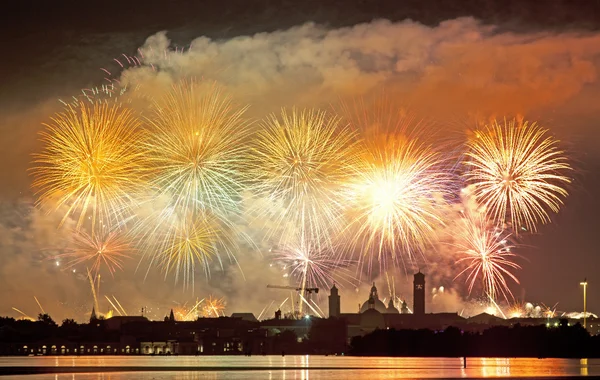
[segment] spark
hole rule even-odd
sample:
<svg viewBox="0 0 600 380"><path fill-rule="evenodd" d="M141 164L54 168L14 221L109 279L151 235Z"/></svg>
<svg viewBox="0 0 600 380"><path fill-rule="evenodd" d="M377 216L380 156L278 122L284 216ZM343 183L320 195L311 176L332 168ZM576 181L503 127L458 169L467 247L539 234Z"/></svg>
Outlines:
<svg viewBox="0 0 600 380"><path fill-rule="evenodd" d="M571 182L563 173L571 169L563 152L557 147L558 141L547 135L547 130L541 128L535 123L524 122L518 125L514 119L502 125L495 121L484 129L476 132L475 138L470 140L467 145L469 149L465 163L469 169L464 176L474 188L474 194L480 204L484 205L497 224L510 222L517 233L520 227L534 232L538 223L544 224L550 221L547 209L557 213L568 193L562 186Z"/></svg>
<svg viewBox="0 0 600 380"><path fill-rule="evenodd" d="M39 198L37 203L51 210L57 210L65 205L67 210L62 220L61 225L71 216L77 217L77 230L81 227L86 218L91 219L93 231L98 221L107 224L115 220L119 222L125 219L131 205L135 203L134 195L138 193L144 183L141 173L140 123L131 110L116 104L94 104L90 105L80 102L77 107L69 105L64 111L56 114L46 126L46 130L41 132L42 152L34 155L34 166L31 170L34 176L33 185Z"/></svg>
<svg viewBox="0 0 600 380"><path fill-rule="evenodd" d="M496 227L490 226L487 218L484 213L468 214L463 213L461 228L456 237L455 247L460 256L455 264L467 266L455 278L455 279L465 274L470 295L477 282L481 282L484 292L494 304L497 296L501 295L507 300L512 294L508 286L507 278L519 283L517 278L509 269L520 269L520 265L512 261L517 255L511 252L515 248L510 242L511 235Z"/></svg>
<svg viewBox="0 0 600 380"><path fill-rule="evenodd" d="M213 316L218 318L222 315L226 305L224 298L216 298L210 295L205 301L205 303L203 307L202 312L203 317L211 317Z"/></svg>
<svg viewBox="0 0 600 380"><path fill-rule="evenodd" d="M35 295L34 298L42 313L42 314L46 314L41 304Z"/></svg>
<svg viewBox="0 0 600 380"><path fill-rule="evenodd" d="M193 321L197 319L198 315L197 311L199 305L203 303L205 299L204 298L200 300L195 302L194 306L188 309L187 306L187 302L182 306L173 308L173 312L176 320L179 321Z"/></svg>
<svg viewBox="0 0 600 380"><path fill-rule="evenodd" d="M511 318L522 318L522 317L526 316L526 312L525 305L519 302L515 302L515 303L511 305L508 311L508 316Z"/></svg>
<svg viewBox="0 0 600 380"><path fill-rule="evenodd" d="M100 311L97 294L95 282L92 277L92 275L89 269L90 268L86 268L88 277L90 284L94 302L95 309L97 312L101 312ZM98 281L99 279L99 275L97 275ZM98 286L98 293L99 291L99 284Z"/></svg>

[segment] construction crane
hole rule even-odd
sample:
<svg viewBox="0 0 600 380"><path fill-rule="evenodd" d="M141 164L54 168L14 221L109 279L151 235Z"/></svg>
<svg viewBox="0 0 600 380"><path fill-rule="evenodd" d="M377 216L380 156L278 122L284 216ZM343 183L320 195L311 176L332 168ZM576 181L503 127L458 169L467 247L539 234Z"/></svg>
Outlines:
<svg viewBox="0 0 600 380"><path fill-rule="evenodd" d="M306 299L307 304L309 304L310 300L310 295L313 293L318 294L319 290L319 288L315 287L307 287L303 288L301 287L285 286L271 285L267 285L267 288L273 289L277 289L290 290L295 291L299 293L305 292L307 294ZM300 307L301 304L302 305L300 298L298 301ZM301 311L301 307L297 308Z"/></svg>

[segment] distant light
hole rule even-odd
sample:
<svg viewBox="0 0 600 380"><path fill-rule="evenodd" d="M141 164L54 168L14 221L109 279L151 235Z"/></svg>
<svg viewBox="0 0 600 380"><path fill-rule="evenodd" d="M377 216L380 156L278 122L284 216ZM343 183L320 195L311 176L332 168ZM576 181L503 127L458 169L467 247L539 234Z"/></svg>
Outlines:
<svg viewBox="0 0 600 380"><path fill-rule="evenodd" d="M306 319L310 319L310 315L306 315L305 318Z"/></svg>
<svg viewBox="0 0 600 380"><path fill-rule="evenodd" d="M73 269L72 272L75 273L76 273L76 269Z"/></svg>
<svg viewBox="0 0 600 380"><path fill-rule="evenodd" d="M56 266L59 266L60 265L59 261L56 261Z"/></svg>

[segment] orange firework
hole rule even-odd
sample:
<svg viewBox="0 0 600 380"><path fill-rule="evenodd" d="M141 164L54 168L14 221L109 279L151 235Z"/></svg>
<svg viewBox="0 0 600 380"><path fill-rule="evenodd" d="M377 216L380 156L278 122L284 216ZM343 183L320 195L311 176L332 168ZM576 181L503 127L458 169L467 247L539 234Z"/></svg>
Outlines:
<svg viewBox="0 0 600 380"><path fill-rule="evenodd" d="M360 106L354 111L346 111L350 120L362 131L363 137L359 159L353 178L345 184L344 203L347 208L348 227L353 252L362 249L360 263L366 262L371 266L374 261L384 268L391 262L395 264L412 260L417 253L422 253L431 242L436 228L443 224L441 211L446 203L445 197L449 192L449 176L443 167L443 158L438 149L423 141L420 137L426 125L415 121L413 117L404 113L388 104L384 103L373 109Z"/></svg>
<svg viewBox="0 0 600 380"><path fill-rule="evenodd" d="M202 312L201 313L203 317L207 318L212 317L216 318L222 316L226 306L225 298L216 298L211 295L206 299L204 300L204 304L202 308Z"/></svg>

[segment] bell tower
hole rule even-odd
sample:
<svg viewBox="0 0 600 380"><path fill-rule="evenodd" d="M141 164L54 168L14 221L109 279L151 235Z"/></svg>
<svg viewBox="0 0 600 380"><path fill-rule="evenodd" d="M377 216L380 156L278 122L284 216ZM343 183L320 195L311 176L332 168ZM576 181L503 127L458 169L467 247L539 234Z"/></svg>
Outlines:
<svg viewBox="0 0 600 380"><path fill-rule="evenodd" d="M338 318L340 315L340 297L338 293L338 289L334 284L330 291L329 300L329 317L333 317Z"/></svg>
<svg viewBox="0 0 600 380"><path fill-rule="evenodd" d="M425 315L425 275L419 271L418 273L414 274L413 289L413 314L418 315Z"/></svg>

